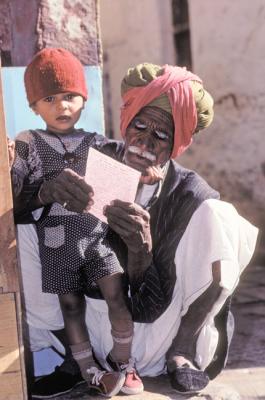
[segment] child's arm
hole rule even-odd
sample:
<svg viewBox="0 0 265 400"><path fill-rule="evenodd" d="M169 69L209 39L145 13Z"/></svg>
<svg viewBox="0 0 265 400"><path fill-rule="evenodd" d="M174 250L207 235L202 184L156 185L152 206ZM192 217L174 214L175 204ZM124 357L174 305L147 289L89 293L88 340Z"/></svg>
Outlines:
<svg viewBox="0 0 265 400"><path fill-rule="evenodd" d="M31 139L31 135L29 131L23 131L17 136L15 141L9 141L8 146L9 158L11 174L12 189L13 195L14 215L16 223L31 223L35 221L31 213L31 211L41 207L41 205L38 201L36 195L42 182L42 179L30 180L29 178L30 174L29 153L29 144Z"/></svg>
<svg viewBox="0 0 265 400"><path fill-rule="evenodd" d="M9 138L7 138L8 151L9 161L9 165L10 171L14 162L15 156L15 142Z"/></svg>

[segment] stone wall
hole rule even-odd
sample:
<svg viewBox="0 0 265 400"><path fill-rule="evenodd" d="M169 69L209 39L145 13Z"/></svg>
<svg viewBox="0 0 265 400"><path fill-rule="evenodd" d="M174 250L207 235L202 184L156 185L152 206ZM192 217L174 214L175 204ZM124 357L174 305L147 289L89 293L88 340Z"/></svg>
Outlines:
<svg viewBox="0 0 265 400"><path fill-rule="evenodd" d="M105 102L107 134L111 133L115 137L120 137L119 132L120 106L121 102L120 91L121 80L129 67L133 66L138 63L149 62L160 64L166 63L171 64L175 62L175 53L174 48L172 19L171 0L100 0L100 21L104 59L103 67L104 79L104 96Z"/></svg>
<svg viewBox="0 0 265 400"><path fill-rule="evenodd" d="M38 48L49 47L62 47L66 48L75 54L84 65L96 65L100 64L100 51L99 34L97 22L98 17L96 0L41 0L38 16L37 32L38 32Z"/></svg>
<svg viewBox="0 0 265 400"><path fill-rule="evenodd" d="M81 61L85 65L101 65L101 48L99 39L98 18L98 4L97 0L1 0L0 5L0 48L2 52L3 65L24 66L28 64L34 54L39 50L45 47L63 47L73 52Z"/></svg>
<svg viewBox="0 0 265 400"><path fill-rule="evenodd" d="M263 74L265 58L263 39L265 34L265 2L261 0L217 0L189 0L189 14L193 71L203 78L206 86L215 98L215 118L212 127L197 136L191 148L179 160L183 165L196 170L221 192L224 200L231 201L243 215L265 232L265 154L263 142L264 132L265 87ZM174 63L178 56L174 51L171 1L149 0L141 0L141 7L136 8L134 0L100 0L100 12L104 57L105 93L105 108L108 126L110 126L114 137L119 137L120 82L127 68L140 62L146 61L163 64Z"/></svg>
<svg viewBox="0 0 265 400"><path fill-rule="evenodd" d="M214 2L210 0L189 0L190 27L192 47L193 70L205 80L205 85L215 98L215 119L212 127L197 136L193 145L180 159L181 163L200 172L210 183L221 191L223 199L231 201L243 215L247 217L263 231L263 245L265 249L264 233L265 229L265 157L264 134L265 86L264 77L265 54L264 49L265 23L265 4L263 0L233 0L219 0Z"/></svg>

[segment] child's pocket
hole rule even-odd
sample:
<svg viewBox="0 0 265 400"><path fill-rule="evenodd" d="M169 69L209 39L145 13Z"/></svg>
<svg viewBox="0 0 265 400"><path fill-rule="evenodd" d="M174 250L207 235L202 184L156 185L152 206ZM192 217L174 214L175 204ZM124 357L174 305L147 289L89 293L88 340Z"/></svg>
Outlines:
<svg viewBox="0 0 265 400"><path fill-rule="evenodd" d="M63 225L59 225L55 227L45 227L44 230L44 242L45 246L55 249L61 247L65 242L65 229Z"/></svg>

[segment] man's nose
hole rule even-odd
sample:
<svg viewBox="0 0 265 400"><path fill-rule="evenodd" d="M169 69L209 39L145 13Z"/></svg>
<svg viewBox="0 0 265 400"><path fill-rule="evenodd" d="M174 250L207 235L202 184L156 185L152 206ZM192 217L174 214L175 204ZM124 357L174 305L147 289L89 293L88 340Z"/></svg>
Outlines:
<svg viewBox="0 0 265 400"><path fill-rule="evenodd" d="M155 144L151 133L147 132L144 133L138 137L138 145L139 145L143 148L149 150L153 150L155 146Z"/></svg>

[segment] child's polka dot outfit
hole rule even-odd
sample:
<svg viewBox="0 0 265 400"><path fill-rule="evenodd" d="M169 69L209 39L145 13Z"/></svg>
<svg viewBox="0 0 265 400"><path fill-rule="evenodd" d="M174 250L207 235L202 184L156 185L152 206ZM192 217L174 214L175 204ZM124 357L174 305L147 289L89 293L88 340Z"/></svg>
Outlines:
<svg viewBox="0 0 265 400"><path fill-rule="evenodd" d="M46 207L41 217L36 223L39 241L40 255L42 266L42 286L44 292L63 294L80 291L84 288L88 289L96 286L96 281L107 275L123 271L115 254L106 239L108 226L89 213L77 213L68 211L58 203L54 203ZM54 134L48 131L38 130L34 131L25 131L19 134L16 140L16 151L17 155L12 170L12 175L18 186L22 186L22 181L27 180L32 183L42 179L50 180L57 176L63 169L70 168L81 176L85 176L86 163L89 147L98 147L104 141L104 137L94 134L90 134L81 130L75 130L73 134L60 135L60 139ZM65 162L64 157L66 150L73 155L75 160L69 163Z"/></svg>

